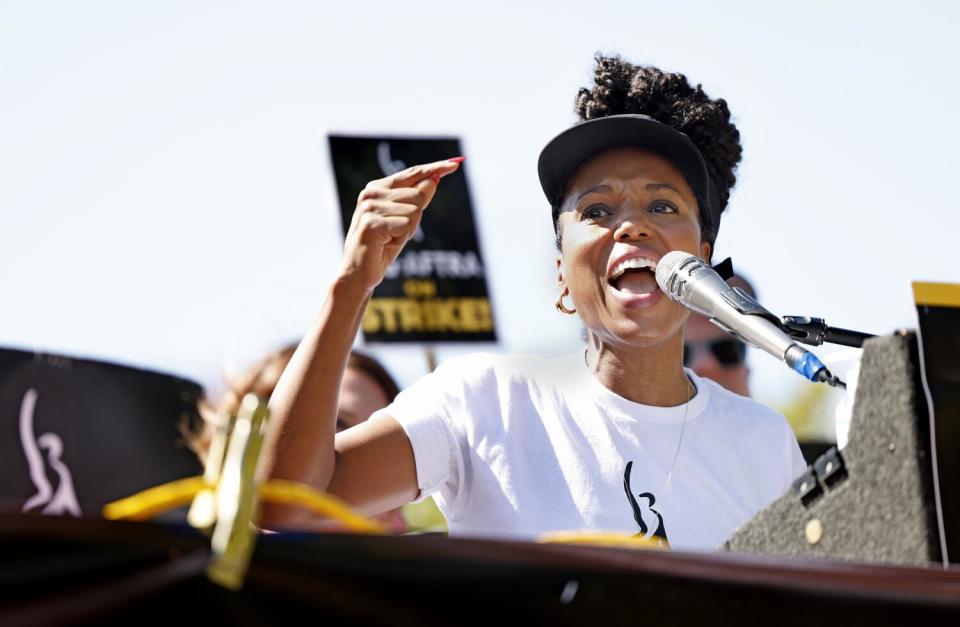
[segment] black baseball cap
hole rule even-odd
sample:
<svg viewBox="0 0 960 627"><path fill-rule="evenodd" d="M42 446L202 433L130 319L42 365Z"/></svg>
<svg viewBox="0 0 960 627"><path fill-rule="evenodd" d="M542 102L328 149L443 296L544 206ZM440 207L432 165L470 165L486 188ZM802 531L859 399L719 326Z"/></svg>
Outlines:
<svg viewBox="0 0 960 627"><path fill-rule="evenodd" d="M590 120L576 124L557 135L542 149L538 162L538 173L543 190L552 207L558 205L565 190L567 180L577 167L594 155L608 149L629 146L647 149L664 157L678 169L711 217L715 233L719 227L722 208L719 195L707 171L703 156L687 135L668 125L642 114L620 114Z"/></svg>

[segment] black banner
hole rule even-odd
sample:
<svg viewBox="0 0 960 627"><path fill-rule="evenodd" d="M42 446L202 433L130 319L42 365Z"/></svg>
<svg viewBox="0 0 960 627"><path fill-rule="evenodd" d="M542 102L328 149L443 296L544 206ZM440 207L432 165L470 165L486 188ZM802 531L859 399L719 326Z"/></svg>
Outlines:
<svg viewBox="0 0 960 627"><path fill-rule="evenodd" d="M196 425L199 419L197 405L202 389L195 383L167 375L90 360L0 348L0 510L38 514L99 517L104 504L168 481L202 473L197 457L181 441L180 425Z"/></svg>
<svg viewBox="0 0 960 627"><path fill-rule="evenodd" d="M930 397L932 418L931 430L935 446L939 505L943 523L943 531L949 562L960 563L960 363L960 284L913 282L913 289L918 315L924 374L924 382Z"/></svg>
<svg viewBox="0 0 960 627"><path fill-rule="evenodd" d="M433 200L424 213L419 229L390 268L383 282L375 290L363 318L362 329L367 342L471 342L496 340L489 294L463 163L457 172L444 178ZM461 156L460 142L456 139L425 139L330 136L329 141L344 231L348 229L360 193L369 181L382 178L410 166Z"/></svg>

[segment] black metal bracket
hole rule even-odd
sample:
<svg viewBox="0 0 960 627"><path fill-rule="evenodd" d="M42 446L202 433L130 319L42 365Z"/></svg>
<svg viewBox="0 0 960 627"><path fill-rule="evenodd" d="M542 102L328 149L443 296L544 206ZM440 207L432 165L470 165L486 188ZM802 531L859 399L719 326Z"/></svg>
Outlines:
<svg viewBox="0 0 960 627"><path fill-rule="evenodd" d="M808 467L806 471L796 479L792 485L792 490L799 498L804 507L808 507L823 495L823 489L817 480L816 476L812 468Z"/></svg>
<svg viewBox="0 0 960 627"><path fill-rule="evenodd" d="M813 465L807 467L806 471L793 482L791 489L799 498L804 507L808 508L828 491L834 489L849 477L843 459L835 445L818 458Z"/></svg>
<svg viewBox="0 0 960 627"><path fill-rule="evenodd" d="M815 461L813 468L817 479L828 489L832 489L836 487L848 477L845 463L836 446L829 449Z"/></svg>
<svg viewBox="0 0 960 627"><path fill-rule="evenodd" d="M795 340L809 345L821 346L824 342L860 348L865 340L874 337L874 335L851 330L828 326L823 318L795 316L784 316L778 323L781 328Z"/></svg>

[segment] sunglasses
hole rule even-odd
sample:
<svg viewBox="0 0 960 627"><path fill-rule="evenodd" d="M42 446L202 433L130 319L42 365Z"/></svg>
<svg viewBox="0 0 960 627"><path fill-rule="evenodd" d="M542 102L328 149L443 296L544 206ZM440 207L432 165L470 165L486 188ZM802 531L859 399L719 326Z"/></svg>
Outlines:
<svg viewBox="0 0 960 627"><path fill-rule="evenodd" d="M731 367L744 363L746 352L746 344L734 338L723 338L711 341L692 343L684 343L683 365L688 366L693 363L699 351L707 349L722 367Z"/></svg>

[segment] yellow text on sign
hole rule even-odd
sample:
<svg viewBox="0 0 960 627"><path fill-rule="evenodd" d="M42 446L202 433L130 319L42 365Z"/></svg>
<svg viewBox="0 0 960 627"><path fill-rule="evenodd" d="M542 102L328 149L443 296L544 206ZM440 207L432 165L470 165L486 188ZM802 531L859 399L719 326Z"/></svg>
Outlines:
<svg viewBox="0 0 960 627"><path fill-rule="evenodd" d="M402 289L405 296L410 297L421 297L428 298L436 296L437 292L437 286L435 281L427 279L408 279L403 282Z"/></svg>
<svg viewBox="0 0 960 627"><path fill-rule="evenodd" d="M493 323L489 300L484 298L415 299L411 298L375 298L370 300L363 317L362 328L365 333L406 333L429 332L481 333L493 332Z"/></svg>

